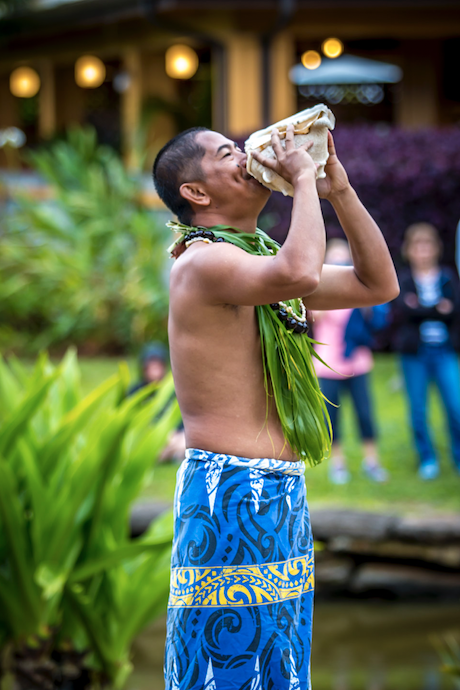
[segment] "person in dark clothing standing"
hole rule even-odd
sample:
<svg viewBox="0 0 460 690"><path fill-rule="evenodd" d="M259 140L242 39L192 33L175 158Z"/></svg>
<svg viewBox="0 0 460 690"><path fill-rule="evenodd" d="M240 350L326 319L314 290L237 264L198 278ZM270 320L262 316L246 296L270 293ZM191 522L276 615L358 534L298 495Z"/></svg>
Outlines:
<svg viewBox="0 0 460 690"><path fill-rule="evenodd" d="M130 396L151 383L160 383L167 373L168 353L166 346L159 342L153 342L145 345L142 349L139 356L139 380L129 388L127 395Z"/></svg>
<svg viewBox="0 0 460 690"><path fill-rule="evenodd" d="M434 381L438 388L446 411L451 438L452 454L456 469L460 474L460 377L456 350L458 346L457 321L460 314L460 298L457 275L451 270L439 264L442 245L436 228L428 223L417 223L407 228L403 248L403 255L410 266L399 274L400 294L394 303L393 318L393 349L401 354L402 366L410 409L412 427L420 462L418 473L423 480L435 479L439 473L439 466L427 420L427 397L429 382Z"/></svg>

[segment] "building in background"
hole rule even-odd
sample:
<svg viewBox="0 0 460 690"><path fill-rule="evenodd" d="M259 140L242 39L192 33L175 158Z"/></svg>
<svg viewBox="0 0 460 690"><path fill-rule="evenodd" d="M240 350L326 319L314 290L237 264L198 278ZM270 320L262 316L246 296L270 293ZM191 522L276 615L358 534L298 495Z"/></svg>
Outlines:
<svg viewBox="0 0 460 690"><path fill-rule="evenodd" d="M17 1L14 11L0 20L0 131L15 126L24 132L30 145L52 138L72 125L90 123L96 128L100 140L122 150L128 162L137 163L141 151L146 151L149 164L157 151L175 132L198 123L239 137L321 100L329 103L341 122L377 121L412 129L460 122L460 83L455 73L460 49L460 5L458 1L378 0L355 2L348 0L28 0ZM396 71L394 79L383 80L380 62ZM347 61L352 58L360 66L353 82ZM0 148L0 167L7 162ZM361 73L366 64L371 76Z"/></svg>

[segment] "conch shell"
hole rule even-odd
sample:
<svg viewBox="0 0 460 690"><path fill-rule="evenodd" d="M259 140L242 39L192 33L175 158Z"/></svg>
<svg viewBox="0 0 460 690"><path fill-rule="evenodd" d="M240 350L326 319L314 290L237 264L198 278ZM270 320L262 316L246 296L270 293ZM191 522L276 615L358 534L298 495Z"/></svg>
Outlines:
<svg viewBox="0 0 460 690"><path fill-rule="evenodd" d="M294 192L292 185L275 172L262 165L253 158L252 151L264 152L264 156L274 158L276 157L271 144L271 132L275 127L280 131L281 146L285 146L286 127L290 124L294 124L294 141L296 148L313 139L313 145L308 152L312 158L319 166L317 170L317 179L325 177L324 167L329 157L327 139L327 131L333 129L335 124L335 117L328 107L323 104L319 104L313 107L300 112L290 117L280 121L269 127L251 134L245 144L245 150L247 154L247 171L261 183L273 191L279 191L286 195L293 196Z"/></svg>

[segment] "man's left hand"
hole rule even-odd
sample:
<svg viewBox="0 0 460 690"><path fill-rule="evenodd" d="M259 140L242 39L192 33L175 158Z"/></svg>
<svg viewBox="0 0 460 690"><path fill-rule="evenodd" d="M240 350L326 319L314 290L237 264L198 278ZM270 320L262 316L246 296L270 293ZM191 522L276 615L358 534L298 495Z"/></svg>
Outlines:
<svg viewBox="0 0 460 690"><path fill-rule="evenodd" d="M328 130L328 145L329 157L325 168L326 178L320 179L316 181L318 194L320 198L328 199L332 201L333 197L340 194L350 188L350 185L346 171L338 158L336 152L332 133Z"/></svg>

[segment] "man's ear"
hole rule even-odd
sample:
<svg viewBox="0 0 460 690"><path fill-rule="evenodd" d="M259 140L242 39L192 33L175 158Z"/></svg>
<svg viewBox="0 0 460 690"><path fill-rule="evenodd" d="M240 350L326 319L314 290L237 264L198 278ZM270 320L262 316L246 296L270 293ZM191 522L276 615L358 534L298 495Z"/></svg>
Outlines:
<svg viewBox="0 0 460 690"><path fill-rule="evenodd" d="M211 199L202 186L199 182L194 183L183 183L180 187L179 191L181 196L185 199L190 203L200 206L209 206L211 203Z"/></svg>

